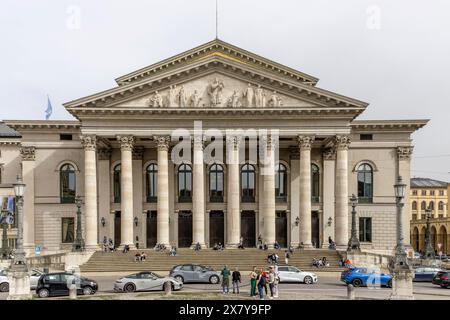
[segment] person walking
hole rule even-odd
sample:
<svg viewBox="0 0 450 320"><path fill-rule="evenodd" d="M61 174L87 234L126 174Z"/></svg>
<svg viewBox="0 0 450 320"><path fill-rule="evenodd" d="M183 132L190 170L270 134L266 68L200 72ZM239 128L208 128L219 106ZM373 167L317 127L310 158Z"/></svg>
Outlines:
<svg viewBox="0 0 450 320"><path fill-rule="evenodd" d="M286 249L285 254L285 264L287 265L289 264L290 254Z"/></svg>
<svg viewBox="0 0 450 320"><path fill-rule="evenodd" d="M256 290L257 284L257 277L258 275L256 271L256 267L254 266L252 271L251 271L249 275L250 279L250 287L251 285L250 295L251 297L255 297L257 294Z"/></svg>
<svg viewBox="0 0 450 320"><path fill-rule="evenodd" d="M222 280L222 284L223 294L229 294L229 278L231 273L227 266L228 265L225 265L221 272Z"/></svg>
<svg viewBox="0 0 450 320"><path fill-rule="evenodd" d="M241 284L241 275L237 267L236 267L232 274L232 280L233 294L238 294L240 293L239 286L240 282Z"/></svg>
<svg viewBox="0 0 450 320"><path fill-rule="evenodd" d="M268 275L268 281L270 292L270 299L273 299L274 295L274 290L275 276L273 266L271 266Z"/></svg>
<svg viewBox="0 0 450 320"><path fill-rule="evenodd" d="M257 282L257 284L259 295L260 300L264 300L264 290L266 287L266 278L263 273L263 269L261 268L258 273Z"/></svg>

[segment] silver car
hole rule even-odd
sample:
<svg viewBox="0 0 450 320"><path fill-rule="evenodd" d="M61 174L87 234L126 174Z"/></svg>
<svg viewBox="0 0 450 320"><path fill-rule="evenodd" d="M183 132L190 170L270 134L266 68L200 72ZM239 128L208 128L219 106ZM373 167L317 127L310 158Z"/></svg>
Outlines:
<svg viewBox="0 0 450 320"><path fill-rule="evenodd" d="M37 286L38 281L40 277L40 276L44 274L41 270L34 269L33 270L29 272L30 278L30 288L31 290L35 290ZM0 270L0 292L8 292L9 290L9 281L6 270Z"/></svg>
<svg viewBox="0 0 450 320"><path fill-rule="evenodd" d="M190 264L180 265L174 266L170 272L170 276L183 283L208 283L215 284L219 283L220 279L220 272L215 271L210 267L200 265Z"/></svg>
<svg viewBox="0 0 450 320"><path fill-rule="evenodd" d="M280 282L298 282L302 283L309 284L317 283L318 279L317 275L311 272L306 272L292 266L279 266L278 271Z"/></svg>
<svg viewBox="0 0 450 320"><path fill-rule="evenodd" d="M155 273L151 272L140 272L138 273L132 274L119 279L115 281L114 286L114 291L125 292L147 291L164 290L164 286L168 281L171 285L173 291L182 289L183 284L175 279L170 277L163 277Z"/></svg>

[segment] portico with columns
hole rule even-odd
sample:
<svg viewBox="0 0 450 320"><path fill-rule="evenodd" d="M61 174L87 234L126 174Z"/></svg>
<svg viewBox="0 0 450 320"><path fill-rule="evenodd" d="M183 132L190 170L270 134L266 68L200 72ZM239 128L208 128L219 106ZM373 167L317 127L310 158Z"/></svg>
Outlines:
<svg viewBox="0 0 450 320"><path fill-rule="evenodd" d="M59 193L81 194L83 201L83 229L87 249L96 251L105 240L111 239L117 247L152 248L157 244L191 247L197 243L206 248L220 242L230 249L238 247L241 242L246 247L256 247L259 236L271 248L277 241L282 247L327 248L329 236L339 248L346 248L349 236L349 197L353 192L364 200L360 206L360 221L362 245L371 250L388 251L395 245L395 230L382 230L381 226L395 221L395 201L392 187L398 174L409 182L409 161L403 148L411 148L410 134L426 124L426 120L355 120L369 104L316 87L317 78L281 65L217 39L182 54L116 79L117 87L66 103L65 107L77 120L61 122L6 121L6 124L21 134L22 168L25 183L32 185L25 196L25 211L30 213L24 217L24 243L30 247L41 244L55 251L64 250L73 217L73 204ZM251 154L254 149L249 138L250 132L267 129L268 135L257 138L258 158L252 158ZM173 150L180 143L191 146L183 156L188 156L186 161L177 162ZM214 151L217 158L207 163L206 158L211 156L209 147L219 142L221 147ZM72 169L60 173L60 164L70 164ZM43 190L44 177L48 177L48 191ZM203 125L200 131L193 125L197 120ZM71 134L72 140L60 140L67 134ZM42 141L36 140L36 135L42 135ZM364 173L367 180L360 181Z"/></svg>

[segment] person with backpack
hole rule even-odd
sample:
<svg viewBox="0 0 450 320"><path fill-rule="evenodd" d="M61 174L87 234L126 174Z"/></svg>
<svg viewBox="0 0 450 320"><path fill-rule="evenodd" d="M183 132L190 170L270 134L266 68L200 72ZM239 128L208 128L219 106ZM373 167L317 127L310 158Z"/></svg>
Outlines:
<svg viewBox="0 0 450 320"><path fill-rule="evenodd" d="M264 300L264 290L266 287L266 278L264 274L263 275L263 270L262 268L258 271L257 284L260 300Z"/></svg>
<svg viewBox="0 0 450 320"><path fill-rule="evenodd" d="M241 275L237 267L236 267L232 274L232 280L233 294L238 294L240 293L239 286L241 282Z"/></svg>

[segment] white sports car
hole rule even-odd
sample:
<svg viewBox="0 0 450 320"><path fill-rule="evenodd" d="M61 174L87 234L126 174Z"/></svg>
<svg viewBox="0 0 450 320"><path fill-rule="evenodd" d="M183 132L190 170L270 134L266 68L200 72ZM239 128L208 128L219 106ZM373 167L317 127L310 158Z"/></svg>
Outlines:
<svg viewBox="0 0 450 320"><path fill-rule="evenodd" d="M31 290L35 290L37 286L38 280L43 273L44 272L34 269L29 272L30 278L30 288ZM9 290L9 281L6 270L0 270L0 292L8 292Z"/></svg>
<svg viewBox="0 0 450 320"><path fill-rule="evenodd" d="M183 287L183 283L173 278L169 277L163 277L155 273L151 272L141 272L132 274L119 279L115 281L114 286L114 291L125 292L145 291L164 290L165 283L170 283L173 291L179 290Z"/></svg>
<svg viewBox="0 0 450 320"><path fill-rule="evenodd" d="M306 272L292 266L279 266L278 269L279 276L280 282L299 282L307 284L310 284L317 283L318 279L317 275L311 272Z"/></svg>

